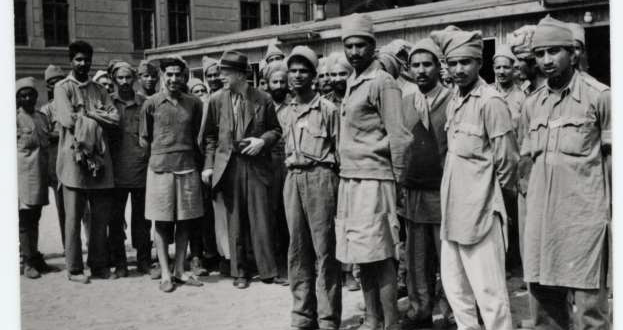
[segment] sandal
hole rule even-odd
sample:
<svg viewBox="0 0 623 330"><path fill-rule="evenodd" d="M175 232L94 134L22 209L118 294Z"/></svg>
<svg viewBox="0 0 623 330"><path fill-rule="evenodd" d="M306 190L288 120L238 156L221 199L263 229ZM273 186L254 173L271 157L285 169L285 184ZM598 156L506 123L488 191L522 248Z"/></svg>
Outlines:
<svg viewBox="0 0 623 330"><path fill-rule="evenodd" d="M193 276L189 276L188 278L184 280L180 278L176 277L173 277L174 282L178 284L185 285L193 286L198 287L203 286L203 283L197 279Z"/></svg>

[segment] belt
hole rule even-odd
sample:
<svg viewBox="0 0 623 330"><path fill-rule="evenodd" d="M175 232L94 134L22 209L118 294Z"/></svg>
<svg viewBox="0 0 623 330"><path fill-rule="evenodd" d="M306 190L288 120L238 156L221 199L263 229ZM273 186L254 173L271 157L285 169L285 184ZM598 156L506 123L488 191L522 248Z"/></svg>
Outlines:
<svg viewBox="0 0 623 330"><path fill-rule="evenodd" d="M312 162L308 164L303 164L291 165L287 167L288 171L291 171L297 173L305 172L310 171L318 167L321 167L329 169L335 171L336 165L337 164L331 163L316 162Z"/></svg>

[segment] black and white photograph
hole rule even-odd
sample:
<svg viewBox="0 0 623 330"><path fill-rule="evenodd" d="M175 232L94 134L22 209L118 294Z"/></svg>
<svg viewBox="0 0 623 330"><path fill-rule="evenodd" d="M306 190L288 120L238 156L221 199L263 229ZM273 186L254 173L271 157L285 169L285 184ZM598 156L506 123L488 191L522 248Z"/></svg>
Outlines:
<svg viewBox="0 0 623 330"><path fill-rule="evenodd" d="M0 328L29 330L52 329L85 330L420 330L615 330L616 236L614 197L623 182L613 183L615 125L618 86L616 58L623 55L616 38L615 4L607 0L15 0L3 2L1 63L7 75L0 92L6 115L0 130L4 220L1 282L5 291L0 310Z"/></svg>

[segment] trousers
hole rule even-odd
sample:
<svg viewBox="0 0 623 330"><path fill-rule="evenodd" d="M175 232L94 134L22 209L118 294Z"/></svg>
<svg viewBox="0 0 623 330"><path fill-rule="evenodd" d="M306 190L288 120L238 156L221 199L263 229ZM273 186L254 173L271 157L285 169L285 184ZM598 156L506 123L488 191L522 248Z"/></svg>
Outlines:
<svg viewBox="0 0 623 330"><path fill-rule="evenodd" d="M42 206L33 206L29 209L21 209L18 214L19 218L19 233L20 253L21 261L26 265L35 267L34 266L37 260L42 257L38 250L39 223L41 215Z"/></svg>
<svg viewBox="0 0 623 330"><path fill-rule="evenodd" d="M335 257L335 230L334 219L336 211L339 178L331 169L317 166L307 170L290 170L286 177L283 196L290 237L288 253L288 274L293 301L291 320L293 327L330 329L338 329L340 325L341 313L341 266Z"/></svg>
<svg viewBox="0 0 623 330"><path fill-rule="evenodd" d="M113 193L113 205L112 215L109 226L109 245L112 262L114 267L127 267L127 258L125 248L125 232L124 228L125 216L125 209L129 196L131 203L131 235L132 245L137 251L137 264L151 264L151 243L150 239L151 221L146 220L144 216L145 212L145 188L114 188Z"/></svg>

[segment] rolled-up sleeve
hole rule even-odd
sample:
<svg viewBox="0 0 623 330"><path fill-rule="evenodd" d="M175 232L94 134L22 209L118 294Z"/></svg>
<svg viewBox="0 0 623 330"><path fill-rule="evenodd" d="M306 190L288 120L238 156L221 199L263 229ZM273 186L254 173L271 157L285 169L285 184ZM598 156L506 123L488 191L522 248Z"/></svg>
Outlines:
<svg viewBox="0 0 623 330"><path fill-rule="evenodd" d="M492 148L494 160L494 165L498 180L502 189L509 191L516 191L517 175L517 166L519 159L519 154L516 137L513 129L511 116L506 103L501 99L497 98L493 98L485 104L484 111L484 119L485 127Z"/></svg>
<svg viewBox="0 0 623 330"><path fill-rule="evenodd" d="M375 86L378 90L378 102L377 106L389 138L389 146L391 155L392 169L394 177L397 182L402 178L402 172L404 168L404 158L406 150L413 139L412 135L405 125L404 113L402 107L402 97L401 92L396 82L389 77L385 77L379 84Z"/></svg>

